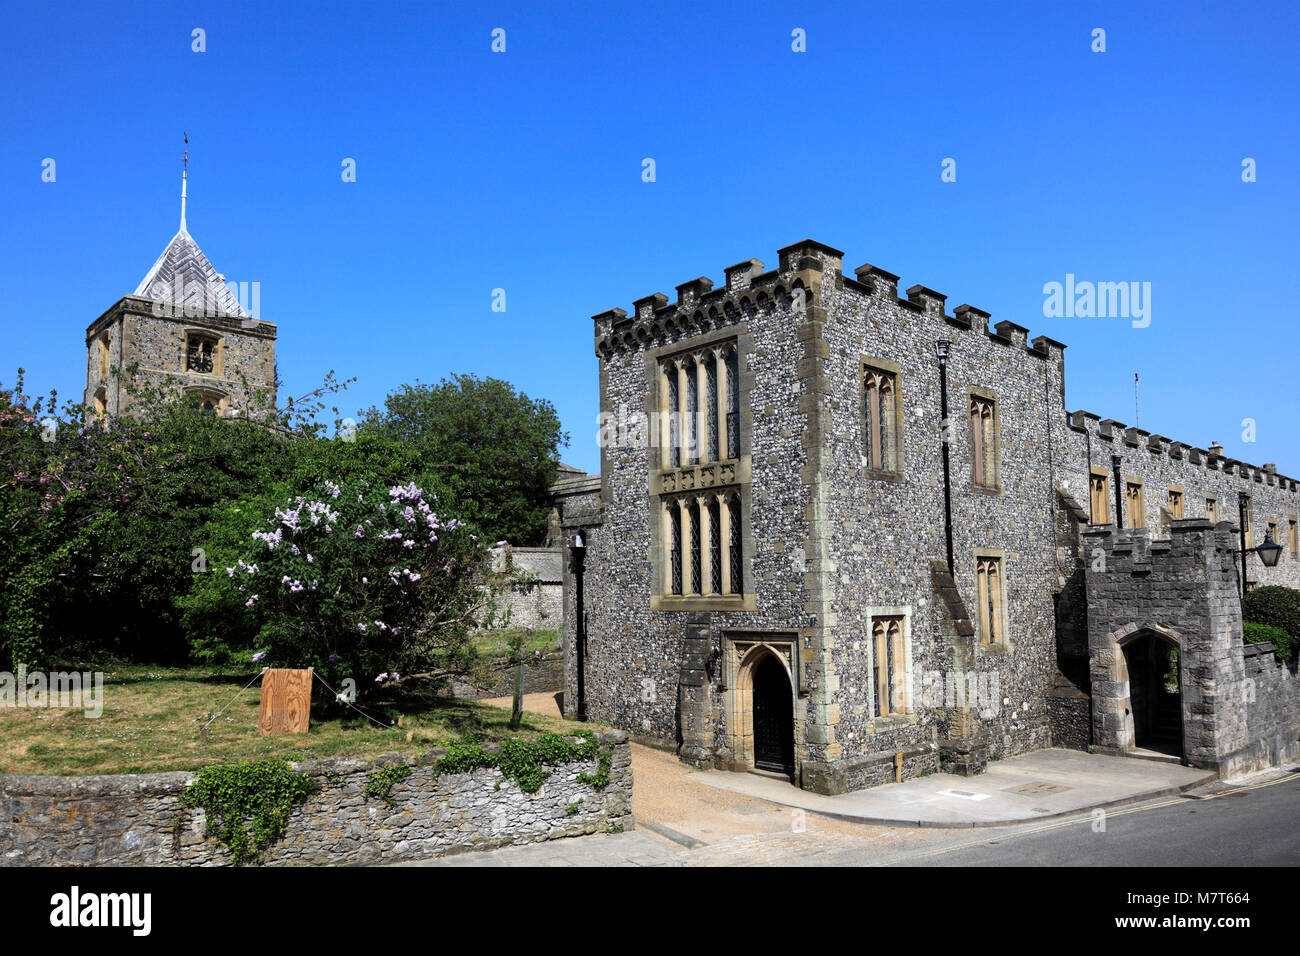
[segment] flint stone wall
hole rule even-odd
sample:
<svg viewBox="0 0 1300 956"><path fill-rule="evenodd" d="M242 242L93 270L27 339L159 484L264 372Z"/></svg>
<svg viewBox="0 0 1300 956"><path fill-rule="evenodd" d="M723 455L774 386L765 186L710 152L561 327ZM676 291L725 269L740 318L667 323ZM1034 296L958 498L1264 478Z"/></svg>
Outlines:
<svg viewBox="0 0 1300 956"><path fill-rule="evenodd" d="M1052 747L1086 751L1091 747L1091 704L1089 696L1066 680L1058 680L1057 684L1049 691L1046 702L1050 725Z"/></svg>
<svg viewBox="0 0 1300 956"><path fill-rule="evenodd" d="M537 666L526 666L524 670L524 683L523 690L525 694L555 692L563 691L564 684L564 666L562 653L558 650L545 654ZM512 696L515 688L515 669L501 671L482 681L456 681L452 687L452 695L459 698L476 699L486 699Z"/></svg>
<svg viewBox="0 0 1300 956"><path fill-rule="evenodd" d="M311 775L320 788L292 810L286 833L266 854L267 865L330 865L387 863L632 828L630 751L625 734L613 730L596 735L603 748L613 748L609 785L601 792L577 779L580 774L598 772L597 758L556 766L536 794L526 794L494 766L465 773L436 775L435 764L442 751L429 752L417 762L390 753L372 762L348 758L291 763L291 768ZM0 775L0 866L228 865L229 852L215 840L204 838L205 812L180 808L180 794L195 776L187 771L136 775L77 777ZM380 768L404 764L415 765L411 775L393 786L388 803L363 796L368 777Z"/></svg>

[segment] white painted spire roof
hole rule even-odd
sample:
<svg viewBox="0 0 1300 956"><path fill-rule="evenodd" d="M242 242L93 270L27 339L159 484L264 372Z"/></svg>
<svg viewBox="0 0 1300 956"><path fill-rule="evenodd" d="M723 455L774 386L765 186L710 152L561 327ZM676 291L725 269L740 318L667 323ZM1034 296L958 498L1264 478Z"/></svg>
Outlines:
<svg viewBox="0 0 1300 956"><path fill-rule="evenodd" d="M218 273L187 231L186 220L187 168L183 173L180 228L137 287L133 295L193 308L203 315L219 314L248 317L237 298L225 284L224 276Z"/></svg>
<svg viewBox="0 0 1300 956"><path fill-rule="evenodd" d="M193 306L204 314L219 314L248 317L237 298L225 284L224 277L218 273L183 226L172 239L135 290L135 295L183 306Z"/></svg>

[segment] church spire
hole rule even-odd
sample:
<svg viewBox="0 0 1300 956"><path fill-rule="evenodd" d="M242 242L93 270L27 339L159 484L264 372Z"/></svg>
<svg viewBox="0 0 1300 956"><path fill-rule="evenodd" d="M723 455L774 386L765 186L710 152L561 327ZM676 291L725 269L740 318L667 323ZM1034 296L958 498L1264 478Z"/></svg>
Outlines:
<svg viewBox="0 0 1300 956"><path fill-rule="evenodd" d="M184 233L187 232L186 223L186 204L187 182L188 150L186 149L183 154L183 168L182 183L181 206L180 232ZM188 136L187 131L184 134L184 140L186 147L188 144Z"/></svg>

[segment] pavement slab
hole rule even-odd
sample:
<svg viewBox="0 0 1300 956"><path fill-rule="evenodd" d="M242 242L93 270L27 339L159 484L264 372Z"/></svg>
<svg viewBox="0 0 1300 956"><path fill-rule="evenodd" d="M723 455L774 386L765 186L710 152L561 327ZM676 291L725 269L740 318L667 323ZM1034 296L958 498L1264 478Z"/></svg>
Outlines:
<svg viewBox="0 0 1300 956"><path fill-rule="evenodd" d="M690 781L848 821L888 826L947 827L999 826L1035 821L1173 795L1217 779L1214 773L1165 762L1051 749L989 762L986 772L974 778L938 773L899 783L833 796L805 792L782 780L756 774L698 771L690 773Z"/></svg>

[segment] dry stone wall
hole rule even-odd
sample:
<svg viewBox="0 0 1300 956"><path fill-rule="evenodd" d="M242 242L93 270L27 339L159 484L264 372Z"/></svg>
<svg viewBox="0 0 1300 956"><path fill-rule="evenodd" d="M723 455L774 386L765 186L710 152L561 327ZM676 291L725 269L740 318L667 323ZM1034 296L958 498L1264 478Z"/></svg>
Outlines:
<svg viewBox="0 0 1300 956"><path fill-rule="evenodd" d="M430 752L414 763L411 775L393 786L388 801L363 795L369 776L381 768L412 762L393 754L375 761L336 759L291 763L292 769L310 774L320 789L292 810L285 835L266 854L267 865L327 865L384 863L632 828L630 755L626 734L611 730L596 737L611 753L610 783L601 791L577 777L598 772L598 758L557 765L535 794L525 793L495 767L438 776L435 765L441 751ZM193 774L179 772L96 777L0 776L0 866L219 865L229 862L229 853L217 841L204 838L205 816L202 810L182 810L180 796Z"/></svg>

